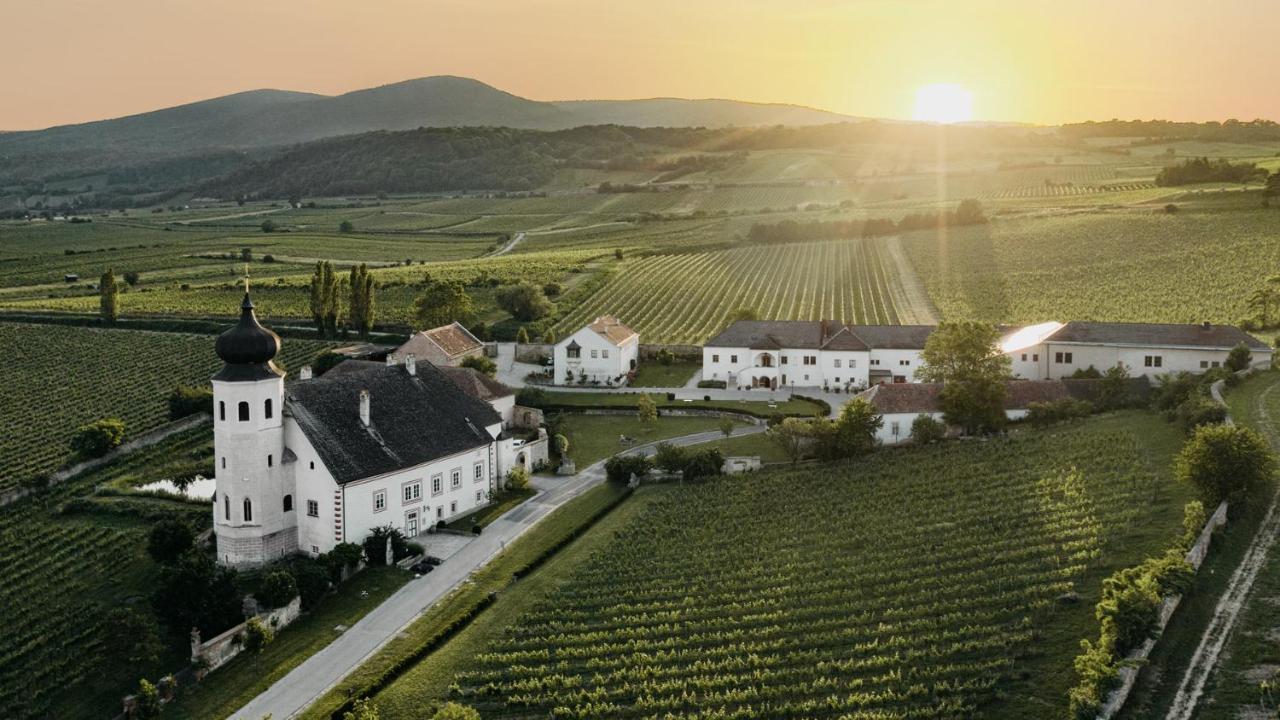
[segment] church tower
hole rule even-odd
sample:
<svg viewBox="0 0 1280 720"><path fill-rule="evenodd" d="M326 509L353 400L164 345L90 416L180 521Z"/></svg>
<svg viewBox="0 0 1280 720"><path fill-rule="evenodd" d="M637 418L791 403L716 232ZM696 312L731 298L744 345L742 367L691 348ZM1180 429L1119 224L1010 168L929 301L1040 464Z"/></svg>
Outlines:
<svg viewBox="0 0 1280 720"><path fill-rule="evenodd" d="M216 487L213 516L219 563L236 567L257 566L297 551L297 540L291 464L286 464L283 425L284 373L271 362L280 350L280 338L257 321L247 285L238 323L217 338L215 350L226 365L212 377L214 408L214 440Z"/></svg>

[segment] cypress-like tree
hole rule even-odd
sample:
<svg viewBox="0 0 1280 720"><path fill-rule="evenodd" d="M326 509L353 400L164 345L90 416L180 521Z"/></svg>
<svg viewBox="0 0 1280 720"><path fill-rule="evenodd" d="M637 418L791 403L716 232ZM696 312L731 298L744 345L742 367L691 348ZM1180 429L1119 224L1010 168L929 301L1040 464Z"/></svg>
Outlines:
<svg viewBox="0 0 1280 720"><path fill-rule="evenodd" d="M351 268L349 281L350 287L350 301L348 309L348 317L349 325L356 330L362 338L367 338L372 328L375 314L375 290L376 286L373 276L369 273L366 263Z"/></svg>
<svg viewBox="0 0 1280 720"><path fill-rule="evenodd" d="M109 268L101 277L99 285L100 293L100 314L103 320L108 323L114 323L118 320L119 312L118 304L119 288L113 270Z"/></svg>
<svg viewBox="0 0 1280 720"><path fill-rule="evenodd" d="M324 321L325 331L329 337L337 337L337 322L340 312L340 296L339 281L331 262L325 261L323 271L323 293L325 310L324 315Z"/></svg>
<svg viewBox="0 0 1280 720"><path fill-rule="evenodd" d="M319 333L323 336L325 331L324 319L325 313L325 308L323 271L325 263L317 261L310 285L309 309L314 323Z"/></svg>

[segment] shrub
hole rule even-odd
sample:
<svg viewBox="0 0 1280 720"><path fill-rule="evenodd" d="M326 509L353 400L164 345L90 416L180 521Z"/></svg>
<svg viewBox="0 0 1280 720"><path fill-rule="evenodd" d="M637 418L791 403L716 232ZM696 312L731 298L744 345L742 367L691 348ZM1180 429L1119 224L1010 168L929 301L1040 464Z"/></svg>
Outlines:
<svg viewBox="0 0 1280 720"><path fill-rule="evenodd" d="M549 282L543 286L543 293L549 298L555 298L562 294L563 290L563 286L557 282Z"/></svg>
<svg viewBox="0 0 1280 720"><path fill-rule="evenodd" d="M290 603L299 593L296 581L292 574L284 570L277 570L267 574L263 579L255 597L263 606L270 608L282 607Z"/></svg>
<svg viewBox="0 0 1280 720"><path fill-rule="evenodd" d="M148 553L159 565L171 565L195 546L195 535L190 526L183 520L176 518L167 518L161 520L154 525L149 533L147 549Z"/></svg>
<svg viewBox="0 0 1280 720"><path fill-rule="evenodd" d="M568 438L564 435L558 433L554 435L552 440L553 448L558 455L562 457L568 453L570 447Z"/></svg>
<svg viewBox="0 0 1280 720"><path fill-rule="evenodd" d="M460 366L472 369L490 377L496 376L497 365L493 360L483 355L476 355L467 357L461 361Z"/></svg>
<svg viewBox="0 0 1280 720"><path fill-rule="evenodd" d="M326 569L332 582L336 583L341 581L344 571L355 568L364 557L364 546L353 543L345 542L335 545L333 549L318 558L321 563ZM385 555L385 545L381 545L383 551Z"/></svg>
<svg viewBox="0 0 1280 720"><path fill-rule="evenodd" d="M537 320L547 315L553 307L541 288L527 282L522 282L517 284L504 287L495 294L496 305L517 319L526 322Z"/></svg>
<svg viewBox="0 0 1280 720"><path fill-rule="evenodd" d="M1177 408L1176 413L1177 420L1187 434L1193 433L1197 427L1204 425L1214 425L1224 423L1227 417L1227 411L1225 407L1210 399L1198 395L1189 398Z"/></svg>
<svg viewBox="0 0 1280 720"><path fill-rule="evenodd" d="M652 462L653 466L665 472L673 474L684 470L689 460L689 454L684 448L666 442L658 443Z"/></svg>
<svg viewBox="0 0 1280 720"><path fill-rule="evenodd" d="M480 714L473 708L453 702L448 702L437 711L431 718L431 720L481 720Z"/></svg>
<svg viewBox="0 0 1280 720"><path fill-rule="evenodd" d="M633 474L640 479L649 473L653 466L652 461L647 457L636 454L616 455L608 459L605 464L606 476L608 480L616 482L628 482Z"/></svg>
<svg viewBox="0 0 1280 720"><path fill-rule="evenodd" d="M330 586L330 572L326 564L322 560L325 556L316 559L306 558L298 558L293 562L291 570L297 587L303 609L310 610L324 597Z"/></svg>
<svg viewBox="0 0 1280 720"><path fill-rule="evenodd" d="M261 231L265 233L273 233L277 228L276 222L268 218L261 223ZM250 258L245 258L242 253L242 260L247 260Z"/></svg>
<svg viewBox="0 0 1280 720"><path fill-rule="evenodd" d="M123 275L125 282L130 286L136 286L140 279L139 273L135 271L126 271Z"/></svg>
<svg viewBox="0 0 1280 720"><path fill-rule="evenodd" d="M170 420L175 420L199 413L213 414L213 394L211 388L180 385L173 390L168 399L168 411Z"/></svg>
<svg viewBox="0 0 1280 720"><path fill-rule="evenodd" d="M1064 398L1058 400L1039 402L1032 402L1028 404L1027 420L1035 427L1043 427L1067 420L1086 417L1094 410L1092 404L1086 401L1069 398Z"/></svg>
<svg viewBox="0 0 1280 720"><path fill-rule="evenodd" d="M669 366L673 364L675 360L675 356L668 348L663 348L658 351L655 357L659 364L666 366Z"/></svg>
<svg viewBox="0 0 1280 720"><path fill-rule="evenodd" d="M1186 372L1167 374L1158 376L1159 382L1152 392L1152 403L1154 408L1165 413L1172 419L1178 407L1191 397L1200 391L1200 379Z"/></svg>
<svg viewBox="0 0 1280 720"><path fill-rule="evenodd" d="M391 541L393 562L401 560L410 555L408 544L401 531L397 528L388 525L374 528L372 532L362 543L366 562L372 566L386 565L386 552L387 542Z"/></svg>
<svg viewBox="0 0 1280 720"><path fill-rule="evenodd" d="M343 713L342 720L381 720L380 712L375 704L368 697L355 700L350 710Z"/></svg>
<svg viewBox="0 0 1280 720"><path fill-rule="evenodd" d="M717 447L699 449L688 456L683 471L683 477L687 480L692 480L719 475L722 470L724 463L723 455Z"/></svg>
<svg viewBox="0 0 1280 720"><path fill-rule="evenodd" d="M146 720L159 717L161 710L161 702L159 692L155 685L144 678L139 681L138 689L134 696L136 703L133 717L137 720Z"/></svg>
<svg viewBox="0 0 1280 720"><path fill-rule="evenodd" d="M928 444L945 438L946 429L945 424L929 415L919 415L913 421L911 427L911 440L918 444Z"/></svg>
<svg viewBox="0 0 1280 720"><path fill-rule="evenodd" d="M1225 500L1235 509L1266 484L1274 471L1274 458L1266 442L1254 430L1234 425L1207 425L1196 428L1193 436L1183 447L1176 461L1176 473L1179 479L1193 485L1201 494L1206 506L1213 507Z"/></svg>
<svg viewBox="0 0 1280 720"><path fill-rule="evenodd" d="M1239 372L1248 368L1251 360L1251 353L1248 347L1244 343L1240 343L1233 348L1229 353L1224 365L1229 370L1233 372Z"/></svg>
<svg viewBox="0 0 1280 720"><path fill-rule="evenodd" d="M518 465L510 470L507 474L506 479L507 487L517 490L521 490L526 489L529 485L529 473L524 467Z"/></svg>
<svg viewBox="0 0 1280 720"><path fill-rule="evenodd" d="M697 383L697 387L703 389L727 389L727 382L723 380L701 380Z"/></svg>
<svg viewBox="0 0 1280 720"><path fill-rule="evenodd" d="M114 418L104 418L79 427L70 442L71 448L77 455L86 458L99 458L122 443L125 432L125 426L122 420Z"/></svg>
<svg viewBox="0 0 1280 720"><path fill-rule="evenodd" d="M247 621L244 632L243 639L246 650L253 652L260 652L274 640L274 631L263 623L258 617L252 617Z"/></svg>
<svg viewBox="0 0 1280 720"><path fill-rule="evenodd" d="M516 404L521 406L535 408L542 408L549 404L549 399L548 394L543 388L529 386L518 389L516 396Z"/></svg>

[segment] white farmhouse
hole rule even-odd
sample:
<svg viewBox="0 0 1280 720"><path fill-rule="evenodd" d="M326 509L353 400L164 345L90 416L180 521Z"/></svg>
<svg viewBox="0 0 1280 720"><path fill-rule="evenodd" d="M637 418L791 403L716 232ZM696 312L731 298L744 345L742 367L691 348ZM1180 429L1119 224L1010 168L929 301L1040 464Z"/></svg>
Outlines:
<svg viewBox="0 0 1280 720"><path fill-rule="evenodd" d="M598 317L589 324L556 344L553 351L555 383L563 385L592 383L593 384L617 385L626 383L628 374L637 368L640 335L613 317L606 315Z"/></svg>
<svg viewBox="0 0 1280 720"><path fill-rule="evenodd" d="M859 389L878 382L914 382L920 353L933 327L900 325L859 326L823 321L737 321L705 344L703 351L703 380L724 380L729 388L760 388L765 389L794 388Z"/></svg>
<svg viewBox="0 0 1280 720"><path fill-rule="evenodd" d="M226 364L213 378L216 489L212 509L219 562L234 566L255 566L295 552L319 554L342 542L361 542L375 527L389 525L411 536L487 503L505 474L504 459L513 456L511 441L502 434L502 417L494 406L466 392L440 369L407 355L404 365L348 360L316 379L305 368L301 379L285 385L284 374L271 362L281 347L279 337L259 324L246 291L238 324L218 337L215 351Z"/></svg>
<svg viewBox="0 0 1280 720"><path fill-rule="evenodd" d="M870 403L882 416L883 424L877 435L877 441L882 444L891 445L909 440L913 423L919 416L929 416L941 422L943 418L941 399L942 384L938 383L877 384L858 395ZM1007 419L1014 420L1026 417L1030 403L1055 401L1072 397L1069 387L1061 381L1011 381L1006 384L1005 412Z"/></svg>

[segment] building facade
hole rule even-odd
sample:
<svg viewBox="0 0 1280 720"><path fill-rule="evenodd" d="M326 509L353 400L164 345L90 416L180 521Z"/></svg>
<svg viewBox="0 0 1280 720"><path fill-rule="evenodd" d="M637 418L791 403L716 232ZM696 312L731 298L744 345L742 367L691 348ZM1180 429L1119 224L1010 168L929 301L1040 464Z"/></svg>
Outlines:
<svg viewBox="0 0 1280 720"><path fill-rule="evenodd" d="M637 369L639 354L639 335L613 317L608 315L598 317L591 323L557 343L553 348L554 382L559 385L626 385L628 374Z"/></svg>

